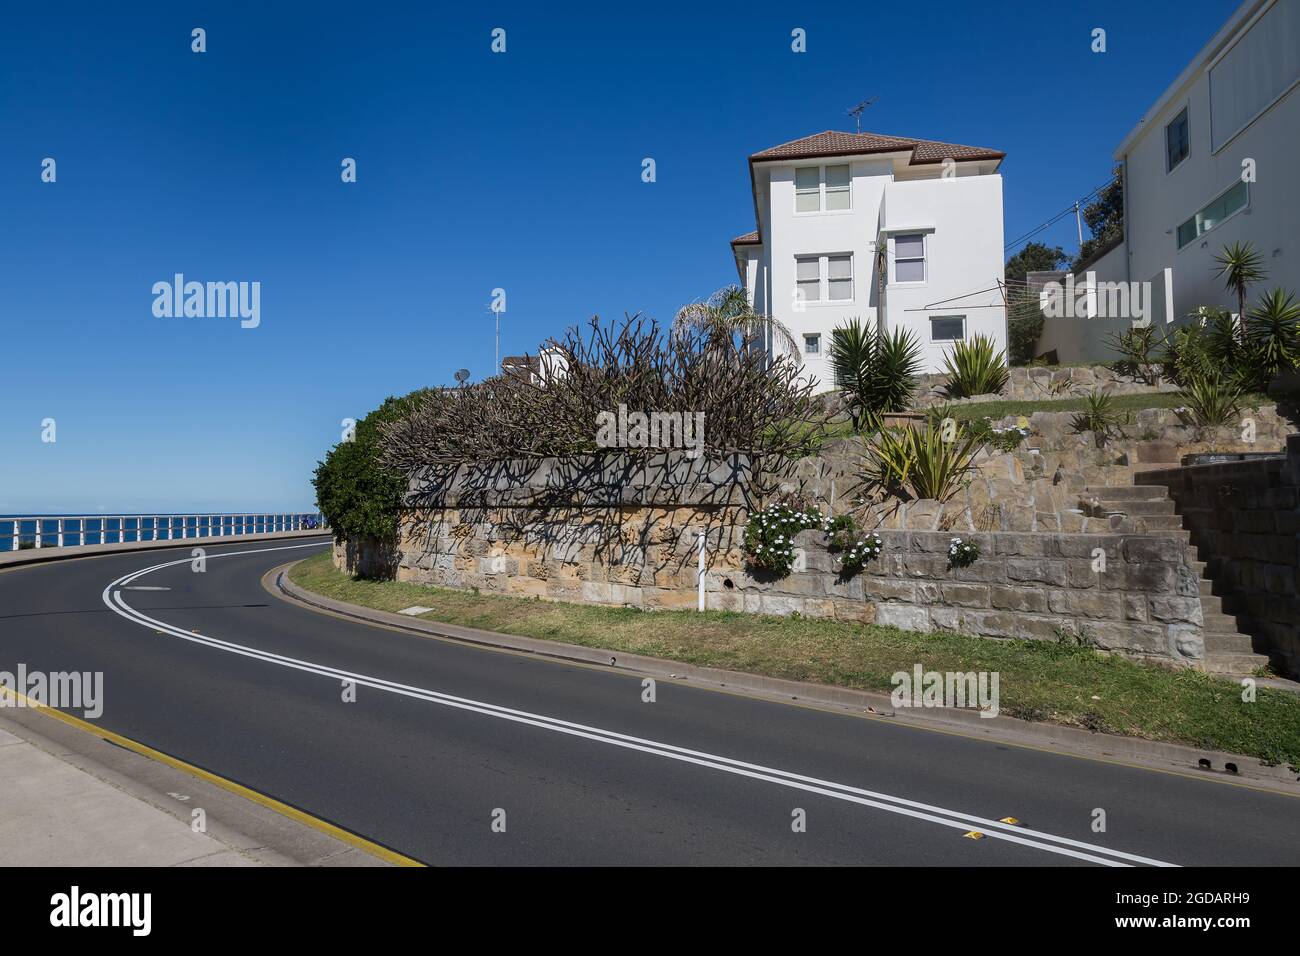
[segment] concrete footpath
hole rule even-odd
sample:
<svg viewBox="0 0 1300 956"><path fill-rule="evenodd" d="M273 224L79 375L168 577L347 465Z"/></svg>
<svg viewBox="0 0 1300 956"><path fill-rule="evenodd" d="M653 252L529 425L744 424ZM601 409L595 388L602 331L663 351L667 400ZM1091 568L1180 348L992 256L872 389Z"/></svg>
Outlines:
<svg viewBox="0 0 1300 956"><path fill-rule="evenodd" d="M383 866L386 862L301 820L292 819L268 806L55 719L32 708L0 707L0 780L4 785L0 804L0 863L6 866L82 866L101 867L156 866Z"/></svg>

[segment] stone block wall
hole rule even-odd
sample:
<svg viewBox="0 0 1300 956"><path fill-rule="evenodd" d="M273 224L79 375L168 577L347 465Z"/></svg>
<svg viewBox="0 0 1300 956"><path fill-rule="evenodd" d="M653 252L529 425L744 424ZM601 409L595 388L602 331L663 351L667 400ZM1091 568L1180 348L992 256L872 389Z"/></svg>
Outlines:
<svg viewBox="0 0 1300 956"><path fill-rule="evenodd" d="M1241 613L1250 619L1252 631L1270 641L1271 649L1292 673L1300 670L1300 436L1290 436L1285 454L1277 457L1145 472L1137 479L1143 484L1166 485L1202 558L1212 563L1215 580L1226 583Z"/></svg>
<svg viewBox="0 0 1300 956"><path fill-rule="evenodd" d="M795 543L804 549L806 570L778 579L740 569L712 568L706 576L707 607L729 610L844 618L923 631L952 631L996 638L1081 640L1099 648L1182 665L1196 665L1204 656L1198 576L1189 565L1183 541L1173 536L1002 532L963 536L980 544L981 556L967 568L949 568L950 532L885 531L880 532L885 550L858 575L846 579L836 571L838 563L817 531L802 531Z"/></svg>
<svg viewBox="0 0 1300 956"><path fill-rule="evenodd" d="M821 532L801 532L796 570L783 578L747 569L741 544L749 510L750 463L740 456L726 461L689 460L676 453L643 459L606 456L425 471L412 479L394 554L370 554L374 544L343 542L335 546L336 565L354 573L387 563L398 580L522 596L653 609L697 606L699 534L704 533L706 608L785 615L792 613L921 630L949 630L996 638L1082 640L1104 649L1185 665L1203 657L1199 587L1177 536L1068 533L1024 530L976 533L982 556L969 568L948 567L949 530L882 529L885 552L859 575L844 577Z"/></svg>

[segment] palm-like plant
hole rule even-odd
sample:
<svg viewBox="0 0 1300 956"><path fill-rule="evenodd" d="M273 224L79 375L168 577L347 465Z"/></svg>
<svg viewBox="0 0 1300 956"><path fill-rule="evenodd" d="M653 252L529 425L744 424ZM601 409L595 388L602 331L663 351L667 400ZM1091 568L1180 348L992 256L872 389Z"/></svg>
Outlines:
<svg viewBox="0 0 1300 956"><path fill-rule="evenodd" d="M1237 414L1243 395L1243 388L1240 382L1233 380L1226 380L1216 371L1207 375L1193 376L1178 394L1184 404L1184 415L1196 425L1206 427L1215 427L1230 424Z"/></svg>
<svg viewBox="0 0 1300 956"><path fill-rule="evenodd" d="M757 339L770 332L775 344L794 355L798 355L799 347L795 337L785 325L770 316L755 312L746 291L741 286L731 285L717 291L706 300L690 303L679 310L673 322L673 330L694 330L729 337L740 336L742 347L748 347Z"/></svg>
<svg viewBox="0 0 1300 956"><path fill-rule="evenodd" d="M866 488L896 495L908 495L920 499L948 500L963 486L971 472L975 470L974 458L984 445L978 438L968 433L948 434L941 421L928 420L924 428L906 426L884 427L873 417L877 427L866 447L863 477Z"/></svg>
<svg viewBox="0 0 1300 956"><path fill-rule="evenodd" d="M904 329L895 329L889 336L867 326L855 318L845 326L835 329L832 335L830 358L837 386L845 392L855 427L860 431L866 418L874 413L898 411L905 408L916 385L916 377L920 368L920 346L915 336Z"/></svg>
<svg viewBox="0 0 1300 956"><path fill-rule="evenodd" d="M976 335L972 340L957 342L945 360L945 372L948 377L945 392L949 398L963 398L976 395L1000 393L1007 383L1009 376L1004 352L995 350L993 339L983 335Z"/></svg>
<svg viewBox="0 0 1300 956"><path fill-rule="evenodd" d="M1246 326L1246 337L1259 361L1265 380L1271 379L1280 370L1290 370L1300 363L1300 305L1291 292L1279 288L1262 296L1257 306L1250 312Z"/></svg>
<svg viewBox="0 0 1300 956"><path fill-rule="evenodd" d="M1236 295L1239 307L1238 315L1244 318L1246 314L1246 304L1249 285L1264 279L1267 274L1263 266L1263 256L1255 250L1252 242L1236 242L1224 246L1222 252L1214 257L1220 266L1215 275L1224 278L1226 287Z"/></svg>

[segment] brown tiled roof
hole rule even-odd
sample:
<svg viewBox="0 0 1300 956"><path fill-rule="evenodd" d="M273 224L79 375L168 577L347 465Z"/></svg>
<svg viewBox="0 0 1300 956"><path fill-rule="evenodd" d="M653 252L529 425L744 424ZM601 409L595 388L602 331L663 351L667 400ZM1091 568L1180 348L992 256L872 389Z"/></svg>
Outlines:
<svg viewBox="0 0 1300 956"><path fill-rule="evenodd" d="M752 231L736 238L731 241L732 246L740 245L761 244L761 239L757 231Z"/></svg>
<svg viewBox="0 0 1300 956"><path fill-rule="evenodd" d="M756 152L749 157L751 162L768 160L806 158L873 153L911 151L911 164L937 163L946 158L959 160L1002 159L1005 152L986 148L870 133L847 133L829 130Z"/></svg>

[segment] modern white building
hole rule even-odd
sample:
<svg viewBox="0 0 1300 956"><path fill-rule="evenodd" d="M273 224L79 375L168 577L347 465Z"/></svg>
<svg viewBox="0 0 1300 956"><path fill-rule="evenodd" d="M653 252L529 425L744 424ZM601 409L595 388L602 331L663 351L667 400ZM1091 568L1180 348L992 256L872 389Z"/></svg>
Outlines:
<svg viewBox="0 0 1300 956"><path fill-rule="evenodd" d="M923 371L940 371L954 342L983 333L1005 350L1006 332L1005 304L999 285L1003 275L1003 213L1000 165L1005 153L998 150L876 134L826 131L755 153L748 159L757 230L731 241L738 274L756 312L770 316L794 333L806 371L828 389L832 383L829 355L832 331L855 318L888 332L900 327L912 330L923 349ZM766 346L776 355L784 350L776 336Z"/></svg>
<svg viewBox="0 0 1300 956"><path fill-rule="evenodd" d="M1160 298L1164 269L1171 271L1172 303L1169 312L1176 323L1204 304L1236 309L1236 298L1225 289L1214 259L1226 243L1250 241L1263 256L1267 277L1255 293L1281 285L1300 294L1300 92L1300 0L1246 0L1142 117L1114 151L1124 176L1125 218L1122 242L1088 267L1100 282L1151 282L1154 296ZM1048 322L1038 351L1055 348L1062 362L1112 357L1099 326L1054 329Z"/></svg>

